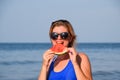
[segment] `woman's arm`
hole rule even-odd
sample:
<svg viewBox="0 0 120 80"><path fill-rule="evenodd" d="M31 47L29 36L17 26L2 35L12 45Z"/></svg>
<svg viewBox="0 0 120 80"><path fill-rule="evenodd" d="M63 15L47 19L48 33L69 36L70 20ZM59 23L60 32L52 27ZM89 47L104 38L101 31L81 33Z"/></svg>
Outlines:
<svg viewBox="0 0 120 80"><path fill-rule="evenodd" d="M54 54L51 50L47 50L43 55L43 61L40 73L38 79L39 80L47 80L47 78L49 67L54 56Z"/></svg>
<svg viewBox="0 0 120 80"><path fill-rule="evenodd" d="M47 75L48 71L47 73L47 67L43 65L42 65L39 77L38 76L38 80L47 80Z"/></svg>
<svg viewBox="0 0 120 80"><path fill-rule="evenodd" d="M91 67L90 60L89 62L88 56L83 53L82 53L78 54L78 56L77 64L75 63L73 63L76 74L77 78L77 80L92 80L92 76Z"/></svg>

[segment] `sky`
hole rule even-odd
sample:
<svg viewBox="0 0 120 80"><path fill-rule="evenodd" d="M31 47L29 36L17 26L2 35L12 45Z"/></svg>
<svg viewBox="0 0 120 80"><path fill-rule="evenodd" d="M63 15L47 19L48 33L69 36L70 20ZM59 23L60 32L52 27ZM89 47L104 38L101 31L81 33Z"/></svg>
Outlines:
<svg viewBox="0 0 120 80"><path fill-rule="evenodd" d="M95 42L99 43L108 42L116 42L114 43L120 42L120 1L118 0L0 0L0 43L27 43L33 43L50 42L50 39L48 34L51 23L56 20L61 19L65 19L71 22L77 36L77 42L83 42L91 43Z"/></svg>

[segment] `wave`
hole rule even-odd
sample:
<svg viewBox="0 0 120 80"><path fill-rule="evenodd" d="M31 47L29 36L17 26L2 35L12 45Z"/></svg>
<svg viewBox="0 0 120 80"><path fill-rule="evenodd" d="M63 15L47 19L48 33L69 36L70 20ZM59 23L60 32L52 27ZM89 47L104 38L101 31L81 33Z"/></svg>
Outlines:
<svg viewBox="0 0 120 80"><path fill-rule="evenodd" d="M120 80L120 71L95 71L97 72L93 72L93 76L94 80Z"/></svg>
<svg viewBox="0 0 120 80"><path fill-rule="evenodd" d="M15 64L19 65L23 65L26 64L24 65L28 64L32 64L41 63L41 61L10 61L12 62L8 61L6 62L0 62L0 65L17 65Z"/></svg>
<svg viewBox="0 0 120 80"><path fill-rule="evenodd" d="M51 44L49 43L0 43L0 50L33 50L46 49L51 47Z"/></svg>

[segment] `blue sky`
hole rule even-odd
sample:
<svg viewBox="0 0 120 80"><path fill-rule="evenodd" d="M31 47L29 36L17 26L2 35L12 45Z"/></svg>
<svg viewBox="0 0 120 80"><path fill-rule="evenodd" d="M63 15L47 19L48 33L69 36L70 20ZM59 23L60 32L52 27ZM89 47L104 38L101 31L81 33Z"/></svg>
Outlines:
<svg viewBox="0 0 120 80"><path fill-rule="evenodd" d="M77 42L120 42L120 1L118 0L43 0L45 1L37 0L0 0L0 43L5 42L37 42L35 43L42 42L50 42L50 40L48 34L49 28L52 21L59 19L66 19L70 21L73 26L77 36Z"/></svg>

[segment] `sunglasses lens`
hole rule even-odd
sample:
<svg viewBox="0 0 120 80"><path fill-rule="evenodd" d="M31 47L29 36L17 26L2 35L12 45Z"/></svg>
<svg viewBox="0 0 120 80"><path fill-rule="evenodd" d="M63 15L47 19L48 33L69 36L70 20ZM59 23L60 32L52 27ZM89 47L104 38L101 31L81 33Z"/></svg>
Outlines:
<svg viewBox="0 0 120 80"><path fill-rule="evenodd" d="M55 40L58 38L58 34L54 32L52 34L51 32L51 37L54 41Z"/></svg>
<svg viewBox="0 0 120 80"><path fill-rule="evenodd" d="M66 32L64 32L60 34L61 38L63 39L67 39L68 37L68 33Z"/></svg>
<svg viewBox="0 0 120 80"><path fill-rule="evenodd" d="M68 32L64 32L59 34L58 33L54 32L52 33L51 34L51 39L56 40L60 34L61 39L62 38L63 39L67 39L68 37Z"/></svg>

